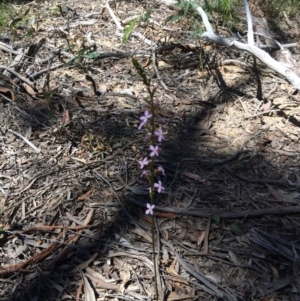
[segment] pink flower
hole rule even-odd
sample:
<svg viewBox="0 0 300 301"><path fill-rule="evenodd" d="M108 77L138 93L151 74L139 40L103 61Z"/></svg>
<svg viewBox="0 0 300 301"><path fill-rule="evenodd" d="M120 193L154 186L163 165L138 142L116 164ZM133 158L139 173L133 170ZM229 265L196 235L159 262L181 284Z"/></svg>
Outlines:
<svg viewBox="0 0 300 301"><path fill-rule="evenodd" d="M165 176L165 172L163 167L160 165L157 167L157 171L161 173L161 174Z"/></svg>
<svg viewBox="0 0 300 301"><path fill-rule="evenodd" d="M159 150L158 146L154 146L150 145L150 151L151 149L150 157L157 156L158 156L158 150Z"/></svg>
<svg viewBox="0 0 300 301"><path fill-rule="evenodd" d="M145 166L149 164L147 163L149 163L147 158L145 158L141 161L138 161L138 162L140 165L140 169L143 169L144 167Z"/></svg>
<svg viewBox="0 0 300 301"><path fill-rule="evenodd" d="M155 134L158 138L159 143L160 142L165 139L163 135L163 130L162 132L161 126L156 132L155 130Z"/></svg>
<svg viewBox="0 0 300 301"><path fill-rule="evenodd" d="M157 188L158 193L161 193L163 189L164 191L165 189L162 185L161 181L157 182L159 183L154 183L154 187Z"/></svg>
<svg viewBox="0 0 300 301"><path fill-rule="evenodd" d="M142 121L138 128L139 130L147 123L148 119L152 117L152 114L148 112L148 111L147 109L144 113L144 115L140 117L141 122Z"/></svg>
<svg viewBox="0 0 300 301"><path fill-rule="evenodd" d="M155 206L156 205L152 205L148 203L147 204L147 209L145 213L148 215L148 214L153 215L153 210Z"/></svg>

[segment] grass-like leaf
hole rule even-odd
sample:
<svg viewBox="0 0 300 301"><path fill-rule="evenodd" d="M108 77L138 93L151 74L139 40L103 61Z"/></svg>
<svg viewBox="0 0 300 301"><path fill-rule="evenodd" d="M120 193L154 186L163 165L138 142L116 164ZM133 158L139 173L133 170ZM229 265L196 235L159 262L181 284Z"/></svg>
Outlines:
<svg viewBox="0 0 300 301"><path fill-rule="evenodd" d="M143 68L136 59L132 58L132 62L139 75L141 76L144 84L149 87L150 85L150 80L148 80L145 72Z"/></svg>
<svg viewBox="0 0 300 301"><path fill-rule="evenodd" d="M130 35L133 30L135 25L137 21L137 19L133 19L130 23L129 26L126 27L124 31L124 34L122 40L123 43L127 42Z"/></svg>

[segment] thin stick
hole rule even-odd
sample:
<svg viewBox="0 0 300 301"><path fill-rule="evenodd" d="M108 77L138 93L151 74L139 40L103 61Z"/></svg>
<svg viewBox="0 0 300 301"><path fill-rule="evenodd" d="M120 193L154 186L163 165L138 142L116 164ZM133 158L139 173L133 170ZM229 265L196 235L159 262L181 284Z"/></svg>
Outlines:
<svg viewBox="0 0 300 301"><path fill-rule="evenodd" d="M200 217L207 218L213 215L213 214L217 214L220 218L231 219L242 219L245 217L249 218L252 217L257 217L269 215L288 215L293 214L295 215L300 213L300 206L296 206L273 208L253 210L245 210L237 212L225 212L226 209L222 209L218 208L214 209L200 208L178 209L180 208L171 207L155 206L155 211L173 213L181 215ZM131 197L125 196L126 201L137 206L146 208L146 204Z"/></svg>
<svg viewBox="0 0 300 301"><path fill-rule="evenodd" d="M22 81L27 84L34 90L36 90L36 89L33 83L27 79L23 76L21 75L13 69L9 67L2 65L0 65L0 69L2 69L6 70L17 77Z"/></svg>
<svg viewBox="0 0 300 301"><path fill-rule="evenodd" d="M118 19L109 5L109 3L108 3L103 7L107 8L108 11L116 25L118 29L123 31L124 29L124 27L123 27Z"/></svg>
<svg viewBox="0 0 300 301"><path fill-rule="evenodd" d="M24 142L28 144L31 148L35 150L36 153L40 153L42 151L38 148L25 137L10 129L7 130L20 138L24 140Z"/></svg>
<svg viewBox="0 0 300 301"><path fill-rule="evenodd" d="M161 77L156 64L156 54L157 53L153 52L152 57L153 66L157 77L160 82L162 86L165 90L169 91L169 89L164 82Z"/></svg>

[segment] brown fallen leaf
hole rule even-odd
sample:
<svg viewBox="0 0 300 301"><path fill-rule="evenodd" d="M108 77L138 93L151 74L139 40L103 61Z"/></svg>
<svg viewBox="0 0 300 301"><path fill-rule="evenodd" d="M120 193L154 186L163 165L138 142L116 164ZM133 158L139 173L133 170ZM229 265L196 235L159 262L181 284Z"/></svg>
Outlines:
<svg viewBox="0 0 300 301"><path fill-rule="evenodd" d="M36 92L34 90L31 86L24 82L23 84L22 82L22 86L25 88L26 92L32 96L35 96Z"/></svg>
<svg viewBox="0 0 300 301"><path fill-rule="evenodd" d="M133 229L132 232L143 238L150 243L152 243L152 238L149 234L149 233L144 230L140 228L135 228L137 229Z"/></svg>
<svg viewBox="0 0 300 301"><path fill-rule="evenodd" d="M194 294L194 296L186 295L178 295L177 293L173 292L171 292L168 296L167 301L177 301L184 300L188 301L190 300L194 300L195 296Z"/></svg>
<svg viewBox="0 0 300 301"><path fill-rule="evenodd" d="M174 259L171 265L169 265L171 266L166 268L166 269L168 272L170 274L174 276L179 276L178 272L175 270L175 268L177 261L178 260Z"/></svg>
<svg viewBox="0 0 300 301"><path fill-rule="evenodd" d="M270 264L268 264L272 272L275 279L278 280L279 278L279 273L275 266L274 266L269 263Z"/></svg>
<svg viewBox="0 0 300 301"><path fill-rule="evenodd" d="M69 110L67 109L64 114L63 119L63 124L66 124L70 121L70 117Z"/></svg>
<svg viewBox="0 0 300 301"><path fill-rule="evenodd" d="M167 218L172 219L177 218L178 216L178 214L171 213L165 212L154 212L154 216Z"/></svg>
<svg viewBox="0 0 300 301"><path fill-rule="evenodd" d="M199 236L198 235L197 244L198 246L201 245L204 240L206 232L204 231L203 230Z"/></svg>
<svg viewBox="0 0 300 301"><path fill-rule="evenodd" d="M96 301L95 293L93 288L92 288L90 283L87 278L83 273L84 272L81 272L81 276L82 276L84 282L84 286L85 300L90 301Z"/></svg>
<svg viewBox="0 0 300 301"><path fill-rule="evenodd" d="M107 289L111 290L120 291L120 288L117 284L109 283L99 279L100 278L95 278L92 276L88 274L86 274L86 277L90 279L94 284L96 288L103 289Z"/></svg>
<svg viewBox="0 0 300 301"><path fill-rule="evenodd" d="M12 92L14 91L10 89L5 87L0 87L0 94L1 92L7 94L5 93L10 93L11 96L9 97L13 100L12 101L16 102L16 97L14 92Z"/></svg>
<svg viewBox="0 0 300 301"><path fill-rule="evenodd" d="M86 193L82 195L77 198L77 201L83 201L89 197L92 193L94 189L92 189L86 192Z"/></svg>

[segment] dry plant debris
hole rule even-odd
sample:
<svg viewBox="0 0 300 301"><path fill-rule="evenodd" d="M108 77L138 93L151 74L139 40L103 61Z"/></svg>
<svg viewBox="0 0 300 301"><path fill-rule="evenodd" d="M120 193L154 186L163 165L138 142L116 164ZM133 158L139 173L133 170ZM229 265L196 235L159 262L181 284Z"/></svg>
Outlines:
<svg viewBox="0 0 300 301"><path fill-rule="evenodd" d="M26 28L17 26L13 36L0 35L0 95L1 117L0 183L1 233L0 300L152 300L154 292L151 240L151 221L143 212L148 199L147 184L141 177L137 162L147 151L143 136L137 129L141 112L145 109L140 97L145 90L131 63L131 57L138 59L153 82L158 84L157 99L161 106L161 118L167 129L161 162L166 169L165 192L157 197L156 211L160 282L164 300L254 300L273 301L300 300L299 252L300 204L299 94L285 81L259 63L253 70L252 58L241 52L190 39L188 25L184 20L165 25L166 18L174 12L172 7L161 1L116 1L103 5L98 1L64 2L59 6L51 2L31 2L25 5L31 8L28 18L36 18L33 35L26 36ZM137 25L126 43L122 43L124 28L135 18L143 15L147 6L152 8L150 19ZM21 11L24 7L15 5L15 9Z"/></svg>

